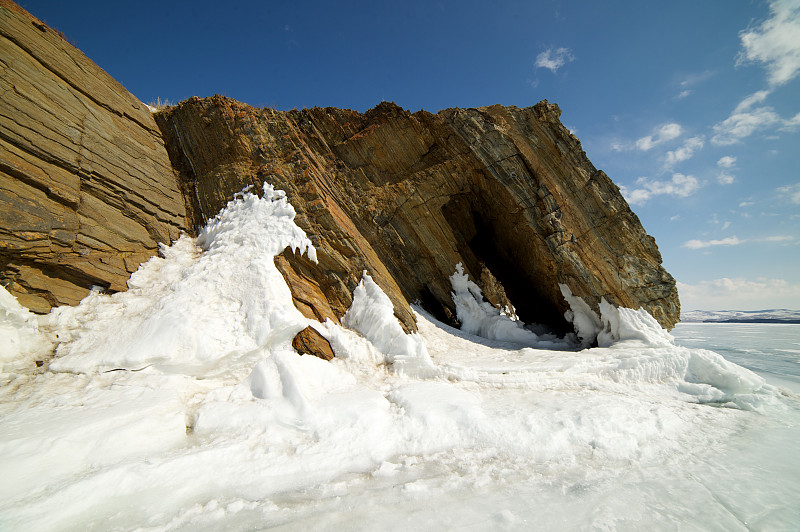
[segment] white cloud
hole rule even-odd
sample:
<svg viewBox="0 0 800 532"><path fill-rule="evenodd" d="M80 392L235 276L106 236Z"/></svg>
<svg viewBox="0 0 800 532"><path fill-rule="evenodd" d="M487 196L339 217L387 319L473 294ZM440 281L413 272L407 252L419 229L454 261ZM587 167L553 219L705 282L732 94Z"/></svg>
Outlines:
<svg viewBox="0 0 800 532"><path fill-rule="evenodd" d="M701 185L695 177L678 173L674 173L670 181L665 181L651 180L646 177L640 177L636 182L637 188L630 191L625 187L620 187L624 197L632 205L643 204L654 196L661 195L666 195L680 197L687 197L699 189Z"/></svg>
<svg viewBox="0 0 800 532"><path fill-rule="evenodd" d="M684 145L677 149L676 150L667 152L665 166L669 168L680 162L690 159L694 154L704 146L704 139L701 137L691 137L685 141Z"/></svg>
<svg viewBox="0 0 800 532"><path fill-rule="evenodd" d="M775 236L770 236L763 239L763 241L768 242L789 242L794 240L794 237L787 235L777 235Z"/></svg>
<svg viewBox="0 0 800 532"><path fill-rule="evenodd" d="M715 135L711 138L711 142L716 145L729 145L737 143L742 139L749 136L757 131L774 127L778 127L780 131L791 132L800 126L800 113L789 119L785 119L779 116L771 106L754 107L755 105L763 103L772 92L768 90L762 90L745 97L736 107L730 116L723 121L714 125Z"/></svg>
<svg viewBox="0 0 800 532"><path fill-rule="evenodd" d="M709 79L715 75L715 71L707 70L706 71L696 74L689 75L680 82L680 87L687 87L699 84Z"/></svg>
<svg viewBox="0 0 800 532"><path fill-rule="evenodd" d="M734 110L734 114L746 112L756 104L764 102L767 97L771 92L767 90L762 90L754 93L744 98L737 106Z"/></svg>
<svg viewBox="0 0 800 532"><path fill-rule="evenodd" d="M690 284L677 282L682 308L696 310L759 310L775 308L797 309L800 301L800 283L790 283L783 279L770 279L762 278L754 280L749 280L742 278L722 278Z"/></svg>
<svg viewBox="0 0 800 532"><path fill-rule="evenodd" d="M734 236L718 240L710 240L706 241L698 240L689 240L682 246L691 249L701 249L709 247L722 246L737 246L747 241L738 239L738 237Z"/></svg>
<svg viewBox="0 0 800 532"><path fill-rule="evenodd" d="M789 197L789 199L792 203L800 205L800 183L784 186L777 189L778 192Z"/></svg>
<svg viewBox="0 0 800 532"><path fill-rule="evenodd" d="M651 135L638 139L635 144L636 148L643 151L647 151L659 144L676 138L681 135L682 129L680 125L676 123L668 123L661 126L654 135Z"/></svg>
<svg viewBox="0 0 800 532"><path fill-rule="evenodd" d="M795 0L773 0L770 4L770 17L758 26L741 32L740 37L742 48L737 64L748 61L764 63L768 73L768 81L772 87L784 84L794 78L800 70L800 4Z"/></svg>
<svg viewBox="0 0 800 532"><path fill-rule="evenodd" d="M754 202L750 201L742 201L744 202L740 202L739 207L746 207L754 205Z"/></svg>
<svg viewBox="0 0 800 532"><path fill-rule="evenodd" d="M687 97L694 91L690 90L682 90L676 97L676 99L682 99Z"/></svg>
<svg viewBox="0 0 800 532"><path fill-rule="evenodd" d="M538 68L545 68L555 72L566 64L575 60L575 58L571 51L567 48L562 47L556 49L550 48L539 54L536 59L535 66Z"/></svg>
<svg viewBox="0 0 800 532"><path fill-rule="evenodd" d="M729 185L734 183L735 181L735 176L721 172L717 177L717 182L721 185Z"/></svg>
<svg viewBox="0 0 800 532"><path fill-rule="evenodd" d="M717 167L724 169L730 169L735 167L736 157L728 156L724 156L717 161ZM718 174L717 178L717 182L722 185L729 185L735 182L735 176L728 173L723 170Z"/></svg>
<svg viewBox="0 0 800 532"><path fill-rule="evenodd" d="M731 222L730 221L726 221L722 226L721 230L723 230L723 231L727 229L731 226Z"/></svg>
<svg viewBox="0 0 800 532"><path fill-rule="evenodd" d="M735 236L717 240L689 240L682 246L691 249L702 249L710 247L723 246L735 246L747 243L764 243L787 242L791 242L795 240L793 236L785 235L776 235L753 239L740 239ZM729 224L727 221L723 229L726 229Z"/></svg>
<svg viewBox="0 0 800 532"><path fill-rule="evenodd" d="M800 112L790 119L784 121L783 127L780 129L783 131L792 131L797 128L800 124Z"/></svg>
<svg viewBox="0 0 800 532"><path fill-rule="evenodd" d="M623 143L616 141L611 144L611 147L612 151L620 152L625 150L627 148L626 147Z"/></svg>
<svg viewBox="0 0 800 532"><path fill-rule="evenodd" d="M749 136L755 132L780 124L784 122L774 111L772 107L766 106L751 109L753 104L762 101L755 97L766 91L761 91L749 96L742 101L728 118L712 127L716 134L710 139L714 145L731 145L739 142L744 138Z"/></svg>

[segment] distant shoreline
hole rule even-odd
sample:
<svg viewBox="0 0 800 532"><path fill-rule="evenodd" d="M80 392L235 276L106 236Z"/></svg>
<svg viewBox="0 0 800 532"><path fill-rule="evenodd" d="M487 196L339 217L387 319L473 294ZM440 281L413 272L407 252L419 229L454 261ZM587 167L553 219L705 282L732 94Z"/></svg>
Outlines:
<svg viewBox="0 0 800 532"><path fill-rule="evenodd" d="M744 323L767 324L800 324L800 319L794 319L786 318L788 319L774 318L730 318L728 319L715 319L693 320L682 320L681 323Z"/></svg>

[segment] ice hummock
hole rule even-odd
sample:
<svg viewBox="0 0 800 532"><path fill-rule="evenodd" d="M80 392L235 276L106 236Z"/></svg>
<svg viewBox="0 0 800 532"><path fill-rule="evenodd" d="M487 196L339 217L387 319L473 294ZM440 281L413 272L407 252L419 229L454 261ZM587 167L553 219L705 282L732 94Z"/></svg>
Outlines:
<svg viewBox="0 0 800 532"><path fill-rule="evenodd" d="M401 372L412 373L418 376L432 376L435 370L423 339L417 334L406 334L394 314L393 305L388 297L373 280L367 271L363 271L362 279L355 289L351 306L342 318L343 325L360 333L374 345L380 353L384 354L386 361L392 364L394 368Z"/></svg>
<svg viewBox="0 0 800 532"><path fill-rule="evenodd" d="M417 309L418 335L406 335L393 315L391 303L369 274L364 275L342 326L305 319L294 309L288 289L272 258L288 246L313 255L313 247L293 221L294 211L280 192L266 186L262 198L248 191L235 198L195 241L185 236L133 274L128 292L111 295L92 294L77 307L58 309L43 319L27 313L6 292L0 292L4 383L0 391L0 528L40 530L89 529L304 529L397 530L415 528L500 530L541 529L705 529L736 530L751 522L762 528L790 528L799 521L798 411L795 403L756 375L708 351L678 347L639 310L602 308L595 331L609 346L576 352L547 349L525 329L487 307L462 272L455 276L454 293L474 321L464 330L454 330ZM292 351L290 338L309 324L329 338L337 356L331 363ZM58 346L50 365L33 372L33 360L48 360L52 338Z"/></svg>

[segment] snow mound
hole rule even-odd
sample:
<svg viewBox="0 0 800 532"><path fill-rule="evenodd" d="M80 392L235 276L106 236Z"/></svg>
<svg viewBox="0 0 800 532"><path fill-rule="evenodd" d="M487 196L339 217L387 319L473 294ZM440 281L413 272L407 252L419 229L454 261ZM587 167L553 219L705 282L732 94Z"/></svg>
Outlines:
<svg viewBox="0 0 800 532"><path fill-rule="evenodd" d="M638 342L649 347L668 346L674 344L674 339L643 307L637 310L621 307L615 307L601 298L600 307L603 330L599 332L597 339L599 347L605 347L624 342Z"/></svg>
<svg viewBox="0 0 800 532"><path fill-rule="evenodd" d="M0 285L0 373L11 373L34 367L32 358L37 354L48 351L52 344L49 340L39 329L37 317L24 307L19 304L15 297Z"/></svg>
<svg viewBox="0 0 800 532"><path fill-rule="evenodd" d="M602 321L586 302L582 298L575 296L567 285L563 284L558 284L564 298L570 306L570 310L566 311L564 316L567 321L572 323L583 348L592 344L603 327Z"/></svg>
<svg viewBox="0 0 800 532"><path fill-rule="evenodd" d="M395 316L391 301L365 270L362 279L354 291L353 302L341 320L344 326L359 332L385 356L385 361L392 364L394 371L420 376L434 374L434 367L427 350L424 340L417 334L406 334Z"/></svg>
<svg viewBox="0 0 800 532"><path fill-rule="evenodd" d="M50 366L53 371L88 373L120 369L139 370L152 366L163 372L200 376L224 374L244 376L267 351L288 342L308 322L292 304L290 291L272 258L287 247L307 253L312 260L316 260L315 250L303 231L293 223L295 212L282 192L265 183L262 198L248 191L238 194L201 232L196 242L184 235L170 247L162 247L163 258L154 257L131 276L128 291L111 295L91 294L76 307L56 309L51 316L51 325L61 332L56 357Z"/></svg>
<svg viewBox="0 0 800 532"><path fill-rule="evenodd" d="M612 305L602 297L600 303L600 316L581 298L574 295L569 287L564 284L559 284L560 291L571 308L565 314L565 318L573 324L582 346L586 347L596 340L599 347L608 347L623 342L628 343L632 342L651 347L674 345L674 339L643 307L636 310Z"/></svg>

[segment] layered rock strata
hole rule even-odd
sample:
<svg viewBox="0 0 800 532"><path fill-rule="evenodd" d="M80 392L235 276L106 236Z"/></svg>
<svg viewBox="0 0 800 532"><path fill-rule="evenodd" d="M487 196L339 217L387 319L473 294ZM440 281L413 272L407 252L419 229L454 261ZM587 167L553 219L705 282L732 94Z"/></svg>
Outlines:
<svg viewBox="0 0 800 532"><path fill-rule="evenodd" d="M126 289L126 281L139 264L158 252L158 243L170 243L188 225L183 197L158 129L148 109L117 82L47 26L8 0L0 0L0 91L0 282L24 305L40 313L55 305L77 303L94 286L113 291Z"/></svg>
<svg viewBox="0 0 800 532"><path fill-rule="evenodd" d="M193 214L198 225L216 213L233 194L249 184L258 187L265 181L285 190L298 212L297 223L309 234L318 251L319 265L287 252L276 262L289 282L299 308L309 317L338 319L344 312L363 270L368 270L394 303L399 319L409 331L416 327L407 303L416 301L442 319L455 322L449 277L459 262L498 306L513 305L520 318L564 331L570 328L562 316L568 308L558 286L564 283L596 309L601 297L617 305L647 309L663 326L672 327L679 319L679 304L674 280L661 266L661 257L653 238L648 236L612 181L589 162L578 140L559 122L560 108L545 101L526 109L496 106L476 109L448 109L435 114L422 111L413 114L387 102L365 113L331 108L281 112L256 108L219 96L204 99L194 98L156 115L175 167L182 173L182 181L195 183Z"/></svg>
<svg viewBox="0 0 800 532"><path fill-rule="evenodd" d="M679 303L674 279L662 268L659 251L610 179L590 163L577 140L559 121L560 108L545 101L525 109L498 106L412 113L386 102L365 113L331 108L281 112L254 108L224 97L193 98L153 116L136 98L49 28L8 0L0 0L0 81L4 93L0 103L0 282L27 307L42 313L54 305L77 303L92 286L124 291L130 272L183 230L192 234L248 184L259 192L264 181L284 190L298 213L296 220L317 247L318 264L287 251L275 260L290 287L297 307L309 318L338 321L352 302L353 290L366 270L388 295L405 330L417 328L409 304L415 301L444 321L457 322L449 278L459 262L493 304L514 309L522 320L545 324L560 332L570 329L563 316L568 307L558 286L562 283L596 309L601 298L620 306L647 309L663 326L670 327L679 320Z"/></svg>

